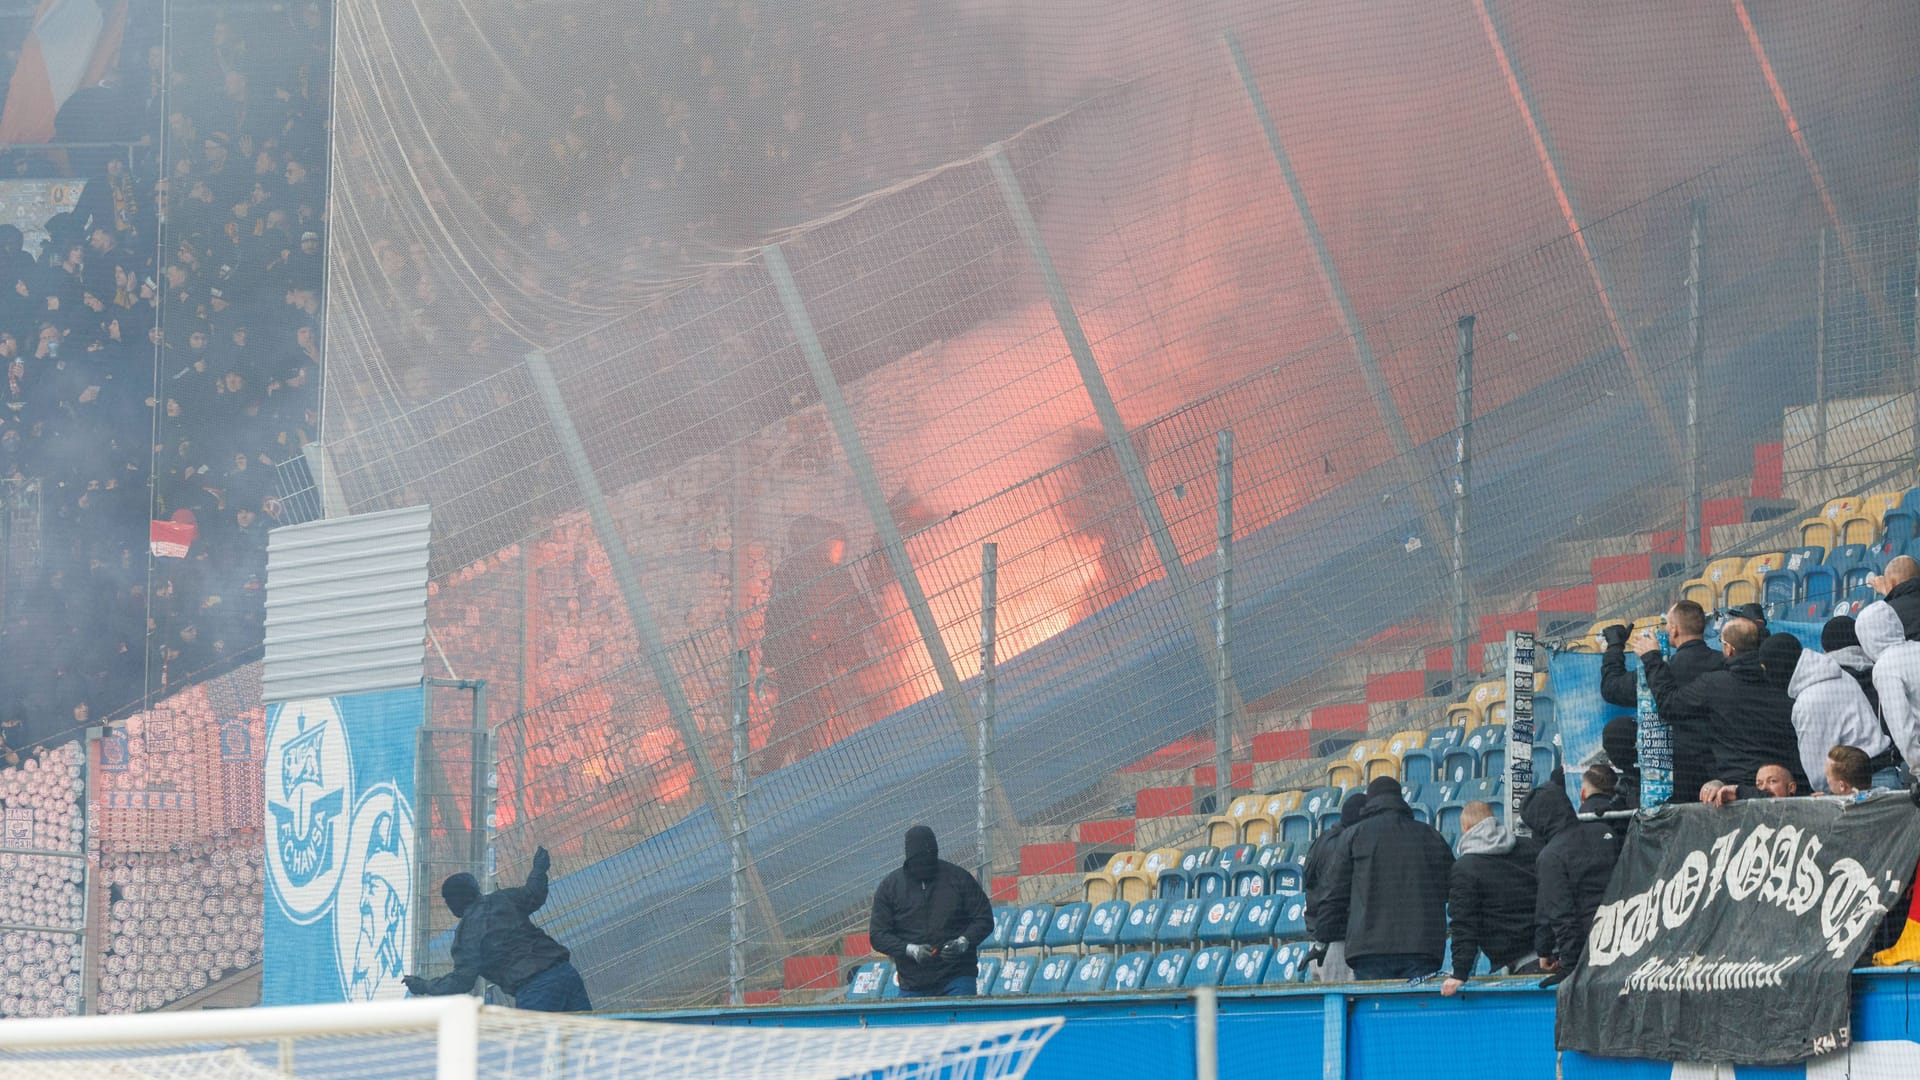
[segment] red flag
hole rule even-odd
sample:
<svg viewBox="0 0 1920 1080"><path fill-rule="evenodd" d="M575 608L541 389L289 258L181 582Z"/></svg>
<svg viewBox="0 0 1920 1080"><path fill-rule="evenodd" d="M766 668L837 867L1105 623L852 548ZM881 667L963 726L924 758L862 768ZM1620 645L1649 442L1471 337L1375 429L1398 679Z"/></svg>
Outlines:
<svg viewBox="0 0 1920 1080"><path fill-rule="evenodd" d="M176 511L167 521L153 520L150 526L150 545L153 556L160 557L185 558L190 547L197 538L197 524L191 510Z"/></svg>

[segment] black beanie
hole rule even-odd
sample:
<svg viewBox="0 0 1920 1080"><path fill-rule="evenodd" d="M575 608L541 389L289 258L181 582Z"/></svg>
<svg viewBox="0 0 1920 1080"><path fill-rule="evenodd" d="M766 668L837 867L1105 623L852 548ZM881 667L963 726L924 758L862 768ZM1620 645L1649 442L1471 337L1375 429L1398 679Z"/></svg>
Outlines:
<svg viewBox="0 0 1920 1080"><path fill-rule="evenodd" d="M1347 797L1341 808L1340 821L1341 826L1351 826L1359 821L1369 799L1365 792L1356 792Z"/></svg>
<svg viewBox="0 0 1920 1080"><path fill-rule="evenodd" d="M1619 716L1608 721L1602 729L1602 747L1612 765L1624 773L1637 768L1637 741L1638 725L1634 717Z"/></svg>
<svg viewBox="0 0 1920 1080"><path fill-rule="evenodd" d="M1403 795L1403 790L1398 780L1390 776L1381 776L1376 778L1368 785L1365 794L1369 797L1388 795L1399 796Z"/></svg>
<svg viewBox="0 0 1920 1080"><path fill-rule="evenodd" d="M1833 617L1823 627L1821 638L1822 652L1833 653L1845 648L1859 646L1860 642L1857 634L1856 621L1852 616L1842 615Z"/></svg>

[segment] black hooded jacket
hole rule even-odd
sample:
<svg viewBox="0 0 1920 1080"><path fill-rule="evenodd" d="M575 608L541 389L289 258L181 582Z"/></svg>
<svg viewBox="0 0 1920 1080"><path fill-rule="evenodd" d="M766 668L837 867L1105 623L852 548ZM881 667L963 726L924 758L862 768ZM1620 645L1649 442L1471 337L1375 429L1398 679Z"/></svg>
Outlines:
<svg viewBox="0 0 1920 1080"><path fill-rule="evenodd" d="M1920 640L1920 578L1915 578L1901 583L1890 590L1884 599L1900 618L1907 640Z"/></svg>
<svg viewBox="0 0 1920 1080"><path fill-rule="evenodd" d="M1515 836L1492 818L1483 824L1464 835L1451 873L1449 905L1452 951L1451 977L1464 981L1470 978L1478 953L1485 952L1493 968L1509 967L1534 952L1534 917L1538 883L1536 864L1542 846L1535 838Z"/></svg>
<svg viewBox="0 0 1920 1080"><path fill-rule="evenodd" d="M1362 818L1367 798L1364 793L1354 793L1343 803L1340 821L1324 831L1312 841L1304 860L1302 884L1305 901L1305 928L1310 940L1324 944L1345 941L1347 908L1339 909L1337 920L1327 907L1326 902L1334 859L1344 858L1343 841L1349 828Z"/></svg>
<svg viewBox="0 0 1920 1080"><path fill-rule="evenodd" d="M1740 798L1760 797L1753 781L1759 767L1773 763L1786 767L1803 791L1811 788L1800 762L1797 734L1792 722L1793 700L1767 676L1758 651L1732 656L1723 670L1707 672L1681 687L1669 667L1656 653L1642 658L1662 717L1679 731L1702 735L1714 756L1713 777L1739 788ZM1690 802L1698 797L1698 789L1687 791L1676 784L1675 801Z"/></svg>
<svg viewBox="0 0 1920 1080"><path fill-rule="evenodd" d="M1454 860L1449 844L1431 826L1415 821L1403 795L1396 791L1370 792L1360 821L1346 830L1331 862L1323 914L1329 925L1344 925L1347 959L1380 955L1412 955L1432 958L1434 971L1441 966L1447 943L1446 910L1449 876Z"/></svg>
<svg viewBox="0 0 1920 1080"><path fill-rule="evenodd" d="M548 894L548 862L544 848L535 857L531 873L522 887L499 889L474 899L464 910L454 913L460 918L451 948L454 971L429 981L428 995L452 995L469 993L480 975L510 994L516 994L527 981L570 959L570 952L528 918L545 904Z"/></svg>
<svg viewBox="0 0 1920 1080"><path fill-rule="evenodd" d="M1535 950L1544 959L1556 959L1563 968L1571 968L1580 959L1595 914L1601 903L1620 852L1620 844L1610 823L1580 821L1562 786L1552 783L1536 788L1524 802L1520 817L1543 845L1534 865L1539 879L1535 903ZM1593 813L1611 810L1609 798L1597 795L1587 800L1581 811Z"/></svg>
<svg viewBox="0 0 1920 1080"><path fill-rule="evenodd" d="M1700 733L1676 726L1672 734L1672 763L1674 790L1679 801L1693 801L1702 785L1713 776L1714 763L1711 751ZM1664 665L1679 687L1685 687L1701 675L1725 668L1725 659L1721 653L1697 639L1675 647L1671 656L1664 658ZM1623 708L1637 708L1638 676L1625 668L1624 648L1608 648L1601 657L1601 688L1603 701ZM1674 723L1662 710L1660 716L1670 724Z"/></svg>
<svg viewBox="0 0 1920 1080"><path fill-rule="evenodd" d="M917 991L939 991L955 978L977 977L977 948L994 930L990 899L968 871L938 858L936 835L926 826L915 826L906 833L904 865L884 878L874 894L869 931L872 947L894 961L902 988ZM963 953L937 955L922 963L908 958L907 946L917 944L936 948L958 937L966 937L970 947Z"/></svg>

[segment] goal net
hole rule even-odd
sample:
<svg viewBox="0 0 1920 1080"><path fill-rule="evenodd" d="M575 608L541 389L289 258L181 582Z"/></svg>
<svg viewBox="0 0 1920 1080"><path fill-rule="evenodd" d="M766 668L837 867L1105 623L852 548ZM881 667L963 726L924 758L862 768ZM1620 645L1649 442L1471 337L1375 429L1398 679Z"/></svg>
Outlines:
<svg viewBox="0 0 1920 1080"><path fill-rule="evenodd" d="M718 1076L788 1080L984 1080L1021 1078L1063 1021L1058 1017L984 1023L820 1029L751 1028L595 1019L481 1006L475 997L455 997L378 1003L0 1022L0 1080L217 1080L265 1078L308 1080L461 1080L528 1077L543 1080L656 1080Z"/></svg>

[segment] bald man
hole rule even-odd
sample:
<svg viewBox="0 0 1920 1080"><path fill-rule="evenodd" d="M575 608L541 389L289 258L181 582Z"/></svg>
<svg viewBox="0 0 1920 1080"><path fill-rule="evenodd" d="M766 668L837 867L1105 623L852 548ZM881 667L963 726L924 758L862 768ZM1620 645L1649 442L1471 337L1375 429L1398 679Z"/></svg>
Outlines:
<svg viewBox="0 0 1920 1080"><path fill-rule="evenodd" d="M1761 766L1783 762L1802 791L1811 786L1799 763L1798 740L1792 721L1792 702L1783 683L1770 678L1761 661L1761 628L1746 619L1728 619L1721 632L1725 669L1704 674L1681 688L1655 645L1640 657L1661 716L1680 730L1697 733L1705 739L1714 757L1713 779L1736 788L1741 799L1761 796L1753 780ZM1704 792L1675 792L1682 799Z"/></svg>

